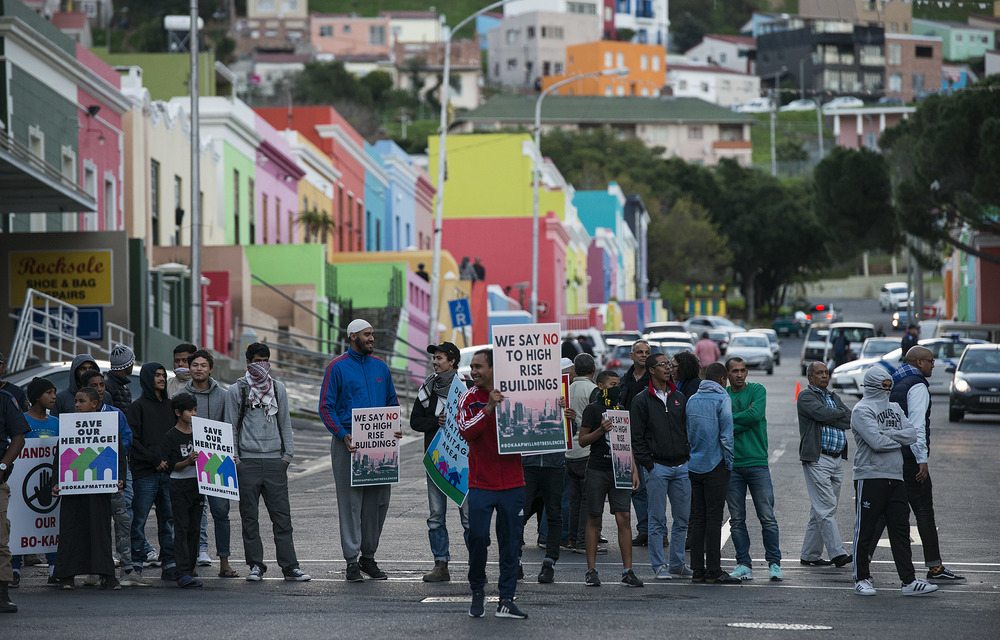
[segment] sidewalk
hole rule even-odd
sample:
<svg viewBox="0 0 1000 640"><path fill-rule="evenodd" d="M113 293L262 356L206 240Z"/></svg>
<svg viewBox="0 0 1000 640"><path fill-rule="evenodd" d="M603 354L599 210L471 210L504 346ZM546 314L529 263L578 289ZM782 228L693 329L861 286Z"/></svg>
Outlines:
<svg viewBox="0 0 1000 640"><path fill-rule="evenodd" d="M898 275L852 276L845 279L837 279L821 280L804 284L805 297L809 299L820 298L847 298L876 299L883 284L896 281L906 282L906 274L896 274ZM940 280L928 281L928 274L925 273L924 297L929 303L935 301L943 295L943 287Z"/></svg>

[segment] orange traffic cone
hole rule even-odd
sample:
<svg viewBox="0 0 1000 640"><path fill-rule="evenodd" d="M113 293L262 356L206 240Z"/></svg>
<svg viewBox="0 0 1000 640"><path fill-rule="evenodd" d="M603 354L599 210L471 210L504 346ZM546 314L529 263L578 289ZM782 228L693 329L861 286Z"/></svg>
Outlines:
<svg viewBox="0 0 1000 640"><path fill-rule="evenodd" d="M797 402L797 400L798 396L801 391L801 383L797 381L795 387L795 392L793 402Z"/></svg>

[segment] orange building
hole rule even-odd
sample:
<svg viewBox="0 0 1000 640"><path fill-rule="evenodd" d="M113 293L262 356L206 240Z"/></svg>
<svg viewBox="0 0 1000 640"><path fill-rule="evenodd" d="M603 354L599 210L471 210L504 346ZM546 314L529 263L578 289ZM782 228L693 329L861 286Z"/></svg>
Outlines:
<svg viewBox="0 0 1000 640"><path fill-rule="evenodd" d="M553 95L620 96L640 96L657 97L666 83L665 51L662 46L604 40L566 47L566 73L541 77L543 90L564 79L589 73L626 67L630 72L624 76L613 75L592 77L567 84L555 90Z"/></svg>

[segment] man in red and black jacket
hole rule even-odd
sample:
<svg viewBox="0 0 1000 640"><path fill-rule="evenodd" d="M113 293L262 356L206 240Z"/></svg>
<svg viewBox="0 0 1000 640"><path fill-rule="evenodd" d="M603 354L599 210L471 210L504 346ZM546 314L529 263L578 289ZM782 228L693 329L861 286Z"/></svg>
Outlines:
<svg viewBox="0 0 1000 640"><path fill-rule="evenodd" d="M496 510L500 574L498 584L500 601L495 616L523 619L527 617L514 603L517 579L518 550L522 534L525 497L521 455L501 455L499 451L495 409L504 397L493 385L493 353L489 348L475 352L471 364L471 375L475 386L461 396L458 419L459 434L469 443L469 475L467 501L469 512L469 581L473 596L469 612L470 617L482 617L484 613L487 556L492 515Z"/></svg>

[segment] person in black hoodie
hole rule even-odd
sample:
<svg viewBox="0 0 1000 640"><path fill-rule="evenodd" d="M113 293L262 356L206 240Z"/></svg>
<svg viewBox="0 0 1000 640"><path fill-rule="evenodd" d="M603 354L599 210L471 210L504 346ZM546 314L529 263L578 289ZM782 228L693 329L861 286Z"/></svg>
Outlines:
<svg viewBox="0 0 1000 640"><path fill-rule="evenodd" d="M133 372L135 360L134 352L126 345L115 345L112 349L110 356L110 371L105 377L106 390L111 396L112 400L110 404L123 412L127 411L133 400L130 386L130 377Z"/></svg>
<svg viewBox="0 0 1000 640"><path fill-rule="evenodd" d="M645 365L651 353L649 343L644 340L638 340L633 343L630 353L633 363L621 379L621 389L620 403L623 408L627 410L634 396L649 386L649 373ZM632 503L636 512L637 535L633 540L633 546L646 546L648 542L648 501L646 485L646 472L639 467L639 487L632 492ZM597 398L591 397L592 402Z"/></svg>
<svg viewBox="0 0 1000 640"><path fill-rule="evenodd" d="M429 345L426 350L433 355L432 364L435 373L427 378L420 388L410 416L410 426L415 431L424 433L424 451L428 448L440 427L444 426L445 415L444 408L460 358L460 350L452 342L443 342L438 345ZM423 576L424 582L442 582L451 580L447 564L450 560L449 543L446 521L448 497L427 477L427 483L430 514L427 520L431 550L435 558L434 570ZM468 538L468 507L466 502L459 510L467 542Z"/></svg>
<svg viewBox="0 0 1000 640"><path fill-rule="evenodd" d="M649 507L649 552L651 565L656 578L660 580L690 577L693 573L684 563L684 547L690 509L691 487L687 464L690 450L686 427L686 399L670 379L668 371L669 360L665 354L652 354L646 362L650 375L650 386L633 397L629 410L633 453L636 463L646 470ZM664 557L663 535L666 530L666 507L669 500L673 520L668 557Z"/></svg>
<svg viewBox="0 0 1000 640"><path fill-rule="evenodd" d="M133 433L133 446L130 456L130 462L134 486L132 531L131 535L133 567L137 576L141 576L143 562L145 537L144 532L150 509L155 502L160 550L159 558L163 567L161 580L176 580L173 547L173 527L166 452L162 447L163 436L175 425L175 416L166 393L166 369L161 363L150 362L143 365L140 372L141 397L133 402L128 409L126 416Z"/></svg>
<svg viewBox="0 0 1000 640"><path fill-rule="evenodd" d="M83 387L81 376L86 370L100 370L94 358L88 354L78 354L72 361L67 388L57 394L55 407L50 411L50 415L57 417L62 413L70 413L75 412L76 392ZM103 403L113 405L113 400L110 394L106 391L103 398Z"/></svg>

